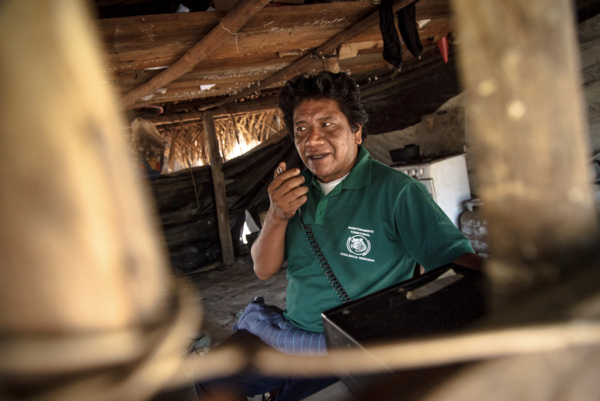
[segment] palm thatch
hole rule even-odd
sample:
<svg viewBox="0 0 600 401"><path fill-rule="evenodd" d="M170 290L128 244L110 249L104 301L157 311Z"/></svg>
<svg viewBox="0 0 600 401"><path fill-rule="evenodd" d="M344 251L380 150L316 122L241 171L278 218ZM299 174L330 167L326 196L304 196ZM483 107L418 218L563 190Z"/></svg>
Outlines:
<svg viewBox="0 0 600 401"><path fill-rule="evenodd" d="M255 146L268 139L282 128L283 122L280 110L272 110L266 112L232 116L215 120L215 127L220 147L220 152L223 162L240 155ZM167 142L166 151L168 158L168 168L170 172L189 167L210 164L209 160L207 142L203 124L200 120L198 123L182 125L173 125L163 130L162 135Z"/></svg>

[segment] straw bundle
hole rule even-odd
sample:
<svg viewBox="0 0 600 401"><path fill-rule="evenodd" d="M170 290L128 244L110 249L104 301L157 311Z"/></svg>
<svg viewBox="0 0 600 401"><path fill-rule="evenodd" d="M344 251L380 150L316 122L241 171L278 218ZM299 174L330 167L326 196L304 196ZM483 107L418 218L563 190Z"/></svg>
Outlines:
<svg viewBox="0 0 600 401"><path fill-rule="evenodd" d="M253 147L259 144L278 132L283 122L280 110L272 110L266 112L227 117L215 120L215 127L219 144L221 156L224 162L243 153ZM194 166L210 164L209 159L206 138L202 121L196 123L183 125L175 125L163 130L162 135L167 142L166 153L168 157L168 167L170 172Z"/></svg>

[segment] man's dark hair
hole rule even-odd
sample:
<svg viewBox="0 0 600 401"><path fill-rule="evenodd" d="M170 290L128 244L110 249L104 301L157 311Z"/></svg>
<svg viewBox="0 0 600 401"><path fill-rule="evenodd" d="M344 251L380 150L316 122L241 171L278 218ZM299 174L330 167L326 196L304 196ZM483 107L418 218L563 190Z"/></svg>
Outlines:
<svg viewBox="0 0 600 401"><path fill-rule="evenodd" d="M294 129L293 116L295 108L304 100L310 100L331 99L336 101L340 110L346 117L352 130L356 132L362 125L362 140L366 138L366 125L368 121L368 116L364 108L357 83L345 72L333 73L324 71L313 75L303 73L287 81L280 94L280 108L284 114L284 120L287 127L289 136L294 140Z"/></svg>

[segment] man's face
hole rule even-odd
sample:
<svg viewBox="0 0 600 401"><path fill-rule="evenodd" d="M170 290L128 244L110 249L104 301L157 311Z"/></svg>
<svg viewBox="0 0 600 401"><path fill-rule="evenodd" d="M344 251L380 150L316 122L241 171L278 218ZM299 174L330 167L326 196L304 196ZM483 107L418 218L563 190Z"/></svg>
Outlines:
<svg viewBox="0 0 600 401"><path fill-rule="evenodd" d="M356 161L358 152L358 145L362 143L362 127L353 132L345 115L340 111L336 101L329 99L307 100L302 102L295 108L293 117L294 125L294 137L295 145L304 163L313 174L322 182L327 183L338 179L349 173Z"/></svg>

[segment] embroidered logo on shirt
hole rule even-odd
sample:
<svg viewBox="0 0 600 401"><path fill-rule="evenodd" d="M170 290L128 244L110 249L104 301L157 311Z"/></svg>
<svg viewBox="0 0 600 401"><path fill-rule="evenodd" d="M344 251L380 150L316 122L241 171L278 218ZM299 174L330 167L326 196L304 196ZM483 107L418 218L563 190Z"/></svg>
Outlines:
<svg viewBox="0 0 600 401"><path fill-rule="evenodd" d="M371 242L370 238L374 231L355 227L347 227L350 231L350 235L346 243L346 246L349 253L340 252L340 255L346 257L369 262L375 262L375 260L367 257L364 257L371 251Z"/></svg>
<svg viewBox="0 0 600 401"><path fill-rule="evenodd" d="M369 240L365 236L361 235L355 235L348 238L347 243L347 248L350 253L360 256L364 256L368 254L371 249L371 244Z"/></svg>

